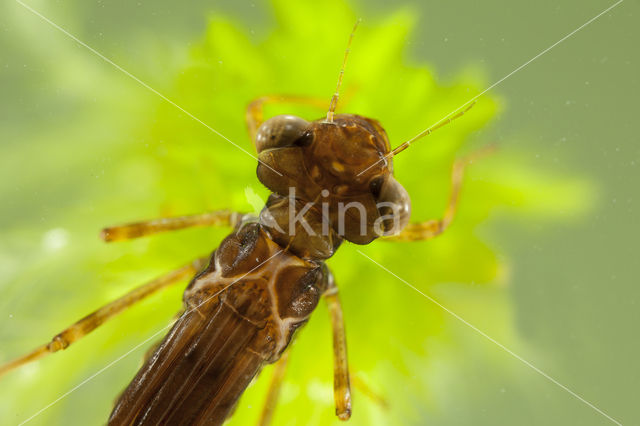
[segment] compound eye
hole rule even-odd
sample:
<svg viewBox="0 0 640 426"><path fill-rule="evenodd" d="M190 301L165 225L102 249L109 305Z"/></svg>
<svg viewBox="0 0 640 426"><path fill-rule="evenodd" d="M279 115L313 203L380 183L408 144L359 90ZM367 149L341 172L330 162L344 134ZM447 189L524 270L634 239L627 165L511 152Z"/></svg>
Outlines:
<svg viewBox="0 0 640 426"><path fill-rule="evenodd" d="M409 222L411 211L411 203L409 195L405 188L392 176L388 175L382 183L376 202L382 220L380 232L381 235L394 235L400 232Z"/></svg>
<svg viewBox="0 0 640 426"><path fill-rule="evenodd" d="M293 115L279 115L271 118L261 124L257 131L255 143L258 153L264 150L269 149L290 146L294 145L297 140L304 137L306 131L309 125L309 122Z"/></svg>
<svg viewBox="0 0 640 426"><path fill-rule="evenodd" d="M306 130L299 138L294 141L294 145L302 147L305 147L311 145L314 139L314 134L312 130Z"/></svg>
<svg viewBox="0 0 640 426"><path fill-rule="evenodd" d="M385 179L383 175L381 175L372 179L369 184L369 188L371 192L375 199L379 199L380 195Z"/></svg>

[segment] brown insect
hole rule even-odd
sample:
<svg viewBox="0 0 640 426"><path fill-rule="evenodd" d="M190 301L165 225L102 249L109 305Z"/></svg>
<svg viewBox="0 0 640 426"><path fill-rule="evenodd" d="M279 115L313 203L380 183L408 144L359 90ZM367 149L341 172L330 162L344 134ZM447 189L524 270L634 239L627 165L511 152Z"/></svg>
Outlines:
<svg viewBox="0 0 640 426"><path fill-rule="evenodd" d="M270 423L287 360L287 348L296 330L306 323L322 297L327 303L331 317L334 355L334 392L337 416L344 421L351 416L351 397L345 333L337 286L324 261L333 255L343 240L366 245L381 236L389 240L427 240L443 232L453 219L465 160L456 161L453 170L450 200L442 219L410 224L410 196L393 176L392 157L407 148L413 142L465 113L471 106L442 121L392 150L386 132L376 120L356 115L335 113L349 49L347 47L337 86L326 117L312 122L290 115L277 116L264 121L262 110L265 103L284 101L317 102L309 99L289 97L263 97L251 103L247 111L247 124L258 153L257 177L272 193L259 217L226 211L215 211L197 215L154 220L103 229L101 236L106 242L119 241L195 226L231 226L234 230L208 258L201 258L142 286L86 316L32 352L0 367L0 375L21 365L67 347L128 307L163 288L187 279L192 279L184 293L184 309L168 334L150 355L136 376L119 398L109 419L109 425L219 425L228 418L245 389L266 363L278 363L260 420L261 425Z"/></svg>

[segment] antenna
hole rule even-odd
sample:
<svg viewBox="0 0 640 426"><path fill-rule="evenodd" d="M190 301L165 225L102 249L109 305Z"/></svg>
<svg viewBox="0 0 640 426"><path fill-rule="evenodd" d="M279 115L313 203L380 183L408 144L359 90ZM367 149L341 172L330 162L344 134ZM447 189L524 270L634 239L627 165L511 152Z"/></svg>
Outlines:
<svg viewBox="0 0 640 426"><path fill-rule="evenodd" d="M334 115L337 105L339 97L339 92L342 82L346 64L347 60L349 54L352 41L356 30L358 26L361 21L361 18L358 18L354 26L349 38L342 65L339 75L338 81L335 93L332 96L327 115L326 121L332 124Z"/></svg>
<svg viewBox="0 0 640 426"><path fill-rule="evenodd" d="M466 113L475 105L476 101L474 100L465 108L453 115L450 114L443 119L442 119L432 126L426 129L407 141L398 146L381 158L360 172L359 172L357 176L361 175L373 167L386 159L394 156L408 148L412 143L421 138L429 135L435 131L445 126Z"/></svg>
<svg viewBox="0 0 640 426"><path fill-rule="evenodd" d="M434 131L445 126L463 115L471 109L475 105L475 101L474 101L464 109L460 111L456 114L444 119L443 119L434 125L426 129L420 133L392 150L387 156L394 156L401 152L410 146L414 142L422 137L430 135Z"/></svg>

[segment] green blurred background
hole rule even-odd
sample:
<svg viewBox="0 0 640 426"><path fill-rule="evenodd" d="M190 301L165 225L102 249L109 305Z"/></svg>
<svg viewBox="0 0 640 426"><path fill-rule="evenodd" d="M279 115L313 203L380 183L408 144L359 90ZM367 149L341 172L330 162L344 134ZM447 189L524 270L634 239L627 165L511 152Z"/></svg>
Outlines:
<svg viewBox="0 0 640 426"><path fill-rule="evenodd" d="M495 142L499 152L474 166L466 179L459 216L450 232L433 242L409 244L378 243L364 248L345 245L330 264L342 289L352 371L389 402L385 409L355 389L353 424L506 425L612 425L610 421L356 253L360 249L623 424L638 424L637 387L640 378L636 273L639 231L636 202L640 148L631 117L639 111L638 2L628 0L483 96L469 115L397 157L397 176L413 196L415 221L439 216L446 201L450 165L456 156ZM229 230L196 229L117 245L104 245L96 236L102 225L224 207L251 211L251 200L267 197L255 178L256 162L12 0L0 4L0 348L0 361L36 347L82 315L147 280L213 249ZM613 3L600 2L431 2L335 1L211 2L32 1L28 4L252 153L243 120L245 104L259 95L281 93L331 97L348 35L357 16L362 18L345 77L343 110L379 118L395 145L422 130ZM164 327L180 306L180 285L148 300L64 352L5 376L0 387L0 424L18 424L57 400L28 424L104 424L116 396L134 375L148 342L57 402L58 398ZM331 391L331 344L326 310L321 307L293 345L292 361L274 423L323 425L334 421ZM254 423L271 372L269 367L240 402L232 423ZM309 118L321 117L324 111L285 105L267 112L295 112Z"/></svg>

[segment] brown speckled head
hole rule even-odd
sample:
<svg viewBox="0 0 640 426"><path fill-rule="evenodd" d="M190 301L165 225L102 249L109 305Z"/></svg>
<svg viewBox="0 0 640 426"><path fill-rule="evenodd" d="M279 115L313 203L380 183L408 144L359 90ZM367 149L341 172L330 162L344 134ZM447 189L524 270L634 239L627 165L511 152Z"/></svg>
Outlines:
<svg viewBox="0 0 640 426"><path fill-rule="evenodd" d="M295 116L275 116L261 125L256 136L256 146L259 154L258 177L262 183L275 193L284 197L290 196L293 188L296 199L317 204L325 203L330 207L323 214L328 214L332 227L341 237L358 244L366 244L380 236L380 231L375 228L375 221L383 215L387 217L396 213L400 225L395 231L402 229L410 218L410 201L407 193L394 178L391 158L386 156L391 151L387 134L377 121L357 115L340 114L335 116L333 121L320 120L309 122ZM380 207L380 203L391 203L399 207L392 213L388 207ZM362 209L344 208L356 202ZM340 216L344 217L342 227L338 222Z"/></svg>
<svg viewBox="0 0 640 426"><path fill-rule="evenodd" d="M385 159L385 155L391 150L387 134L377 121L357 115L340 114L335 116L334 122L318 121L310 123L309 140L303 148L305 165L315 183L337 195L347 195L358 194L368 191L371 179L376 176L389 174L393 172L391 159ZM364 173L359 174L370 165L379 162L376 166Z"/></svg>

